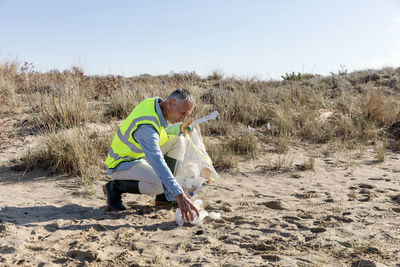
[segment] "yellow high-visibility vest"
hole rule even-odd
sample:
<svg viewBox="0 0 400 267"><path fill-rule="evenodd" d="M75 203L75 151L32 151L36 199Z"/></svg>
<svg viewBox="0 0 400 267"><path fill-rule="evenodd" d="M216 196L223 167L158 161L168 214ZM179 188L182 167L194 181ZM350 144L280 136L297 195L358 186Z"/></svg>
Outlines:
<svg viewBox="0 0 400 267"><path fill-rule="evenodd" d="M148 124L152 125L157 131L160 137L159 146L163 145L168 139L167 133L161 123L156 111L156 98L147 98L136 106L127 118L122 124L114 136L106 161L107 167L111 169L116 167L120 162L136 160L145 156L145 155L139 143L133 138L133 134L139 125Z"/></svg>

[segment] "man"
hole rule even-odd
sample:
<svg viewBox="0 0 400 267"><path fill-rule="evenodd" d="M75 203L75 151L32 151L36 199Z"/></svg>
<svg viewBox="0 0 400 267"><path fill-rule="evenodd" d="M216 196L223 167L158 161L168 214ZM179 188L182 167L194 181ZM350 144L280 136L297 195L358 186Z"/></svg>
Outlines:
<svg viewBox="0 0 400 267"><path fill-rule="evenodd" d="M184 193L173 174L176 162L182 159L182 146L185 138L181 135L194 120L183 121L192 113L194 106L194 98L187 89L177 89L164 101L160 98L149 98L138 104L127 118L121 125L114 137L106 160L107 170L113 180L102 187L106 196L109 209L117 211L126 209L122 202L121 193L146 194L156 194L156 205L167 203L176 199L184 220L194 220L192 210L199 216L198 210ZM178 126L178 130L173 134L167 134L168 122L174 124L180 122L184 123Z"/></svg>

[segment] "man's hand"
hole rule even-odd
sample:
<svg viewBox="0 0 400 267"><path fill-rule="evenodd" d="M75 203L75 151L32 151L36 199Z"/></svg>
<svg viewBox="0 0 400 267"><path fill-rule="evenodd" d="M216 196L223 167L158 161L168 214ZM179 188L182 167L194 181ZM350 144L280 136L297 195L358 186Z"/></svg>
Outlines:
<svg viewBox="0 0 400 267"><path fill-rule="evenodd" d="M190 124L192 124L194 120L192 117L191 119L190 119L183 123L182 124L180 128L181 133L185 133ZM188 132L190 133L194 130L192 129Z"/></svg>
<svg viewBox="0 0 400 267"><path fill-rule="evenodd" d="M183 221L184 220L191 221L195 220L194 219L192 212L194 210L198 218L199 216L199 212L188 197L183 193L177 196L176 195L177 202L178 200L178 205L181 211Z"/></svg>

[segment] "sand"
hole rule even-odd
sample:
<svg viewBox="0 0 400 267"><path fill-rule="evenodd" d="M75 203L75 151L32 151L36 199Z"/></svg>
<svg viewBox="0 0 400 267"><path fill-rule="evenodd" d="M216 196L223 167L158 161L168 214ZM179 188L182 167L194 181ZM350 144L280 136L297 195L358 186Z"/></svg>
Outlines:
<svg viewBox="0 0 400 267"><path fill-rule="evenodd" d="M376 162L373 147L351 152L323 153L325 147L300 145L292 146L281 169L270 168L278 157L266 145L255 159L243 158L239 163L239 168L229 173L219 173L221 177L217 182L203 188L193 199L202 199L204 210L219 212L223 218L216 220L207 217L201 224L178 227L175 221L175 211L173 207L157 208L153 206L154 197L141 195L126 195L123 200L129 209L123 212L105 212L105 199L100 187L106 182L105 177L91 186L92 194L86 195L78 177L55 176L38 168L26 173L11 168L22 154L25 147L35 141L35 137L16 130L23 123L17 119L8 118L1 121L3 128L1 136L0 163L0 266L250 266L400 266L400 154L388 151L384 162ZM311 151L316 157L314 170L304 170L300 168Z"/></svg>

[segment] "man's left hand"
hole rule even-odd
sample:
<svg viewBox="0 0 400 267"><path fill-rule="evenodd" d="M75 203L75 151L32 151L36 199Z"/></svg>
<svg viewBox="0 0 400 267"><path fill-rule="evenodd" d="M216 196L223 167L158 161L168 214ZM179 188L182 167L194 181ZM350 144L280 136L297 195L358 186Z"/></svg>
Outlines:
<svg viewBox="0 0 400 267"><path fill-rule="evenodd" d="M186 133L187 129L188 130L187 128L193 123L194 119L192 118L183 123L182 124L180 128L181 133ZM189 134L191 134L193 130L194 129L190 129L189 132Z"/></svg>

